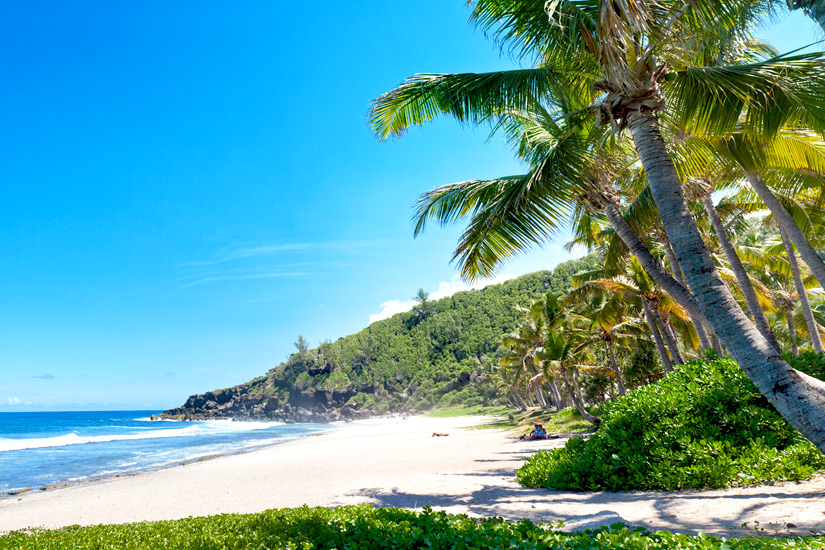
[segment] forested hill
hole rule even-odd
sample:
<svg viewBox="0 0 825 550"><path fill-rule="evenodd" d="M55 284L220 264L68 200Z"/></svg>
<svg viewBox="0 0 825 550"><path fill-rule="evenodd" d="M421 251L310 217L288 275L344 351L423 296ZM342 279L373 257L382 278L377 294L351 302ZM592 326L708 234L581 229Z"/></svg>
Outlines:
<svg viewBox="0 0 825 550"><path fill-rule="evenodd" d="M560 264L553 272L541 271L479 290L463 291L437 301L421 300L412 310L372 324L360 332L309 350L299 338L296 353L264 375L242 385L191 396L183 407L166 411L163 416L186 419L223 418L227 417L307 422L363 417L391 412L422 411L455 404L480 405L493 402L497 389L484 381L498 358L501 336L517 327L521 318L515 306L526 306L549 290L560 294L569 290L574 273L595 267L599 261L593 256Z"/></svg>

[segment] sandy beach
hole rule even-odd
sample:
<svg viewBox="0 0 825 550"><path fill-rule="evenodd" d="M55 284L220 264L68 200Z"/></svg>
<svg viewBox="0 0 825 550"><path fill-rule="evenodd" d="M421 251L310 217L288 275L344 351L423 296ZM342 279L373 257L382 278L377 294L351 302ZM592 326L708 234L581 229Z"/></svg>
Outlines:
<svg viewBox="0 0 825 550"><path fill-rule="evenodd" d="M426 505L454 513L542 521L561 520L569 531L617 522L688 533L711 533L730 537L754 534L754 529L741 527L744 522L770 534L807 534L825 531L825 476L801 483L766 485L739 489L669 493L643 492L613 493L575 493L523 488L514 481L514 471L536 450L564 444L562 440L523 442L500 430L466 430L461 427L480 422L479 418L412 418L360 421L321 434L245 454L226 456L161 471L42 491L34 491L0 500L0 532L38 526L52 528L76 524L125 523L228 513L258 512L271 508L333 506L362 503L418 509ZM449 433L448 437L432 437L432 432Z"/></svg>

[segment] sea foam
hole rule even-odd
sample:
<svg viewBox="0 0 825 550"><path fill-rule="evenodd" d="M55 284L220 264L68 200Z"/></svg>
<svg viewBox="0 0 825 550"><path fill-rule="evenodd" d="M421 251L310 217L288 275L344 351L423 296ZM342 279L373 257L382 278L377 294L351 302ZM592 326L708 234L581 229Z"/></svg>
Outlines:
<svg viewBox="0 0 825 550"><path fill-rule="evenodd" d="M239 422L228 420L218 420L202 422L178 429L144 430L133 433L104 435L84 436L73 433L45 438L22 438L18 439L6 438L0 438L0 452L4 452L53 447L60 447L93 443L151 439L162 439L180 437L189 437L202 435L243 432L266 429L283 424L276 422Z"/></svg>

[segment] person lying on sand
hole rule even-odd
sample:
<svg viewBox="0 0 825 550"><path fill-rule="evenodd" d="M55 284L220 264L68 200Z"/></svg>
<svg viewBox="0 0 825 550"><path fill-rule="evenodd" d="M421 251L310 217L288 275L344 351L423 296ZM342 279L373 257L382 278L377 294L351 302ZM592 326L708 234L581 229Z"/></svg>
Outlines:
<svg viewBox="0 0 825 550"><path fill-rule="evenodd" d="M433 433L431 437L443 437L448 436L450 435L446 433L442 433L434 432Z"/></svg>
<svg viewBox="0 0 825 550"><path fill-rule="evenodd" d="M559 436L549 435L547 434L542 424L536 423L532 432L531 433L522 435L519 439L526 440L553 439L557 438Z"/></svg>

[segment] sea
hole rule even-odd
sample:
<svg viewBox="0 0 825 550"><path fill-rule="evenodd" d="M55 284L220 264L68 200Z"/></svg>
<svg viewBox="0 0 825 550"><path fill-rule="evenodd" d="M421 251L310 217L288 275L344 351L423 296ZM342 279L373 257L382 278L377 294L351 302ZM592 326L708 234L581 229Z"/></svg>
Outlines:
<svg viewBox="0 0 825 550"><path fill-rule="evenodd" d="M224 420L189 422L150 419L161 411L95 411L91 412L0 412L0 498L12 496L26 489L42 489L121 475L127 475L173 467L216 456L250 451L334 428L329 425Z"/></svg>

